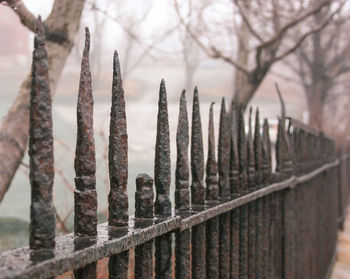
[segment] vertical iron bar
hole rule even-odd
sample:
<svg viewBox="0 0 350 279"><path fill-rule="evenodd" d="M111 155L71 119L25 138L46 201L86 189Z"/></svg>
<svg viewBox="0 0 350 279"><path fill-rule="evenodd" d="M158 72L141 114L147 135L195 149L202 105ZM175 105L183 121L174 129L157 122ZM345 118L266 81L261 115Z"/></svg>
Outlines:
<svg viewBox="0 0 350 279"><path fill-rule="evenodd" d="M255 279L256 263L256 206L255 201L248 203L248 279ZM249 120L248 127L249 127L247 139L248 178L248 186L249 192L253 192L256 188L255 173L255 159L253 139L252 130L252 106L249 112Z"/></svg>
<svg viewBox="0 0 350 279"><path fill-rule="evenodd" d="M214 103L211 103L210 108L209 116L208 139L208 155L206 167L206 199L208 204L213 205L218 204L219 190L217 174L217 165L215 153L215 139L214 130L213 107ZM206 234L207 238L206 257L207 278L219 278L219 218L215 217L210 220L206 223Z"/></svg>
<svg viewBox="0 0 350 279"><path fill-rule="evenodd" d="M263 278L263 262L265 255L263 249L264 242L263 233L264 222L263 217L264 211L263 213L264 207L264 198L256 200L256 248L255 252L256 266L256 278ZM262 149L262 144L260 134L260 125L259 110L257 107L255 121L254 144L255 166L256 180L256 184L257 188L262 188Z"/></svg>
<svg viewBox="0 0 350 279"><path fill-rule="evenodd" d="M87 27L85 30L86 35L85 44L81 66L81 71L77 110L77 135L75 159L74 164L76 175L75 181L76 189L74 193L74 234L79 238L84 238L89 237L96 238L97 232L97 204L96 181L96 166L93 123L93 101L91 81L91 75L89 59L90 41L90 35L89 30ZM74 272L76 278L92 278L96 277L96 262L88 265ZM91 239L90 244L94 243L96 239ZM81 245L77 243L77 246Z"/></svg>
<svg viewBox="0 0 350 279"><path fill-rule="evenodd" d="M128 140L126 118L124 93L121 74L120 64L117 51L114 52L113 67L112 100L110 123L109 148L109 168L110 192L108 197L109 207L109 218L108 220L109 226L117 228L128 226L128 200L127 191L128 169ZM126 279L128 275L129 257L129 251L124 252L109 258L109 278L113 279L122 278Z"/></svg>
<svg viewBox="0 0 350 279"><path fill-rule="evenodd" d="M30 167L31 200L30 213L30 238L29 243L32 258L47 258L53 256L53 250L55 246L55 217L52 198L52 194L54 177L54 161L53 146L52 123L51 101L49 75L48 70L48 57L46 47L44 31L44 27L40 15L36 23L36 34L34 40L34 46L32 68L32 77L30 97L30 130L29 145Z"/></svg>
<svg viewBox="0 0 350 279"><path fill-rule="evenodd" d="M175 208L178 214L188 212L190 208L189 193L189 171L188 156L189 134L189 129L187 109L185 90L183 90L181 95L180 102L179 118L178 122L176 138L177 150L177 155L175 181L176 188L175 193ZM176 279L189 279L191 274L191 267L190 263L191 257L190 243L191 239L190 229L180 232L176 232L176 238L175 255L176 259L175 272Z"/></svg>
<svg viewBox="0 0 350 279"><path fill-rule="evenodd" d="M220 201L223 202L230 200L230 183L229 179L230 157L230 129L228 116L226 112L225 103L225 99L222 97L220 120L219 136L218 153L218 161L219 183L219 189ZM220 278L230 278L230 213L228 212L219 216L219 232L220 230L219 239L219 270Z"/></svg>
<svg viewBox="0 0 350 279"><path fill-rule="evenodd" d="M154 197L153 188L153 179L146 174L139 174L136 179L135 207L135 223L140 220L142 223L142 220L152 219L154 215L153 204ZM153 274L153 247L154 239L136 247L135 250L135 278L143 279L144 278L152 278Z"/></svg>
<svg viewBox="0 0 350 279"><path fill-rule="evenodd" d="M191 171L192 177L191 192L192 210L197 206L204 206L205 200L205 190L203 181L204 169L204 158L203 145L202 132L198 91L197 87L195 87L193 98L192 121L191 151ZM206 227L205 222L192 228L192 277L200 279L206 278Z"/></svg>
<svg viewBox="0 0 350 279"><path fill-rule="evenodd" d="M155 153L155 182L156 190L155 213L159 218L166 218L171 216L171 204L169 196L169 191L171 179L170 145L169 133L168 110L166 90L164 80L162 79L160 86L158 107L157 130ZM171 232L156 238L155 242L156 250L155 255L156 259L155 268L156 273L155 278L160 279L171 278L172 274L172 268L171 261L172 251L171 247L172 237Z"/></svg>
<svg viewBox="0 0 350 279"><path fill-rule="evenodd" d="M262 239L263 247L263 254L265 255L262 260L263 269L263 273L262 278L272 278L271 266L272 258L272 252L269 245L269 241L271 237L270 233L270 204L271 196L263 197L263 241ZM262 182L264 186L271 184L271 173L272 169L271 164L271 144L269 134L269 125L267 119L264 119L263 127L262 148Z"/></svg>
<svg viewBox="0 0 350 279"><path fill-rule="evenodd" d="M238 146L239 162L240 184L240 194L243 195L248 193L247 184L247 147L245 129L243 112L243 108L239 108L238 131ZM240 234L239 243L240 257L239 255L240 263L240 279L247 279L248 273L248 211L248 205L242 205L239 212L240 216Z"/></svg>
<svg viewBox="0 0 350 279"><path fill-rule="evenodd" d="M230 133L231 131L230 140L230 194L232 199L238 198L240 194L239 169L239 161L237 141L237 109L234 103L232 103L231 108L231 122ZM235 208L231 213L231 225L230 246L231 254L230 252L231 259L230 279L239 278L239 234L240 227L239 208Z"/></svg>

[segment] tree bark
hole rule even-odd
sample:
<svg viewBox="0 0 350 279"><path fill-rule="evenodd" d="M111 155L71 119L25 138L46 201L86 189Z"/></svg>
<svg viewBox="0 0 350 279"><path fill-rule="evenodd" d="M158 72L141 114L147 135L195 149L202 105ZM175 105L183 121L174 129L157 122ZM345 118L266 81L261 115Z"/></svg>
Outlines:
<svg viewBox="0 0 350 279"><path fill-rule="evenodd" d="M31 75L29 74L22 84L17 97L7 115L3 118L0 130L0 200L1 202L10 185L16 171L23 158L27 145L29 130L29 98L31 83ZM47 49L49 57L49 65L50 85L52 94L54 94L57 83L61 75L64 66L74 43L74 37L78 30L81 16L85 0L55 0L51 13L45 22L45 30L47 42ZM25 7L21 11L27 11L23 14L17 13L23 23L31 30L34 25L30 18L35 19ZM23 18L25 18L28 24L25 24Z"/></svg>

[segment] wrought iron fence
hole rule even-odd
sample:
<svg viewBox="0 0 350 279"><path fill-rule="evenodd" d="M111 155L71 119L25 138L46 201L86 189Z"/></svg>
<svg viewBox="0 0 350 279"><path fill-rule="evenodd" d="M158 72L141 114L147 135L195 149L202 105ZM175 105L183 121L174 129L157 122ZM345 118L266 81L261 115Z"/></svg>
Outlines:
<svg viewBox="0 0 350 279"><path fill-rule="evenodd" d="M154 178L144 173L136 176L135 217L128 217L127 179L128 175L128 142L124 96L118 54L114 54L112 98L109 145L109 168L110 186L108 223L97 225L96 172L93 130L93 103L89 62L89 33L86 29L86 42L83 56L77 110L78 129L75 162L76 179L74 233L55 238L55 223L52 195L54 168L51 108L47 58L43 24L38 19L33 58L30 110L30 180L32 188L30 239L29 246L0 253L0 278L50 278L73 270L76 278L96 278L96 261L109 257L109 278L128 278L129 250L134 249L134 273L136 278L247 278L328 278L336 250L338 224L342 220L350 193L349 184L349 157L345 151L337 154L332 139L293 119L283 117L279 120L276 147L276 170L272 172L272 155L268 121L264 119L262 127L257 110L253 132L251 110L246 134L242 110L232 105L230 111L226 111L224 99L222 100L217 154L214 136L213 104L210 109L207 159L205 168L199 97L195 88L193 99L190 161L188 157L189 129L185 91L181 95L178 125L176 137L177 151L175 182L175 208L171 204L169 193L171 176L170 165L170 144L166 87L162 79L159 95ZM156 190L154 203L153 183Z"/></svg>

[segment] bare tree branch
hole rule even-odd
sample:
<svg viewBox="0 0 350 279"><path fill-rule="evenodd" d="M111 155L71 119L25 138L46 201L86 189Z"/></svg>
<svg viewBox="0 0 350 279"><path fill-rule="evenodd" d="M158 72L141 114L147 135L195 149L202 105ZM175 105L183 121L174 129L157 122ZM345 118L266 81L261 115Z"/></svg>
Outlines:
<svg viewBox="0 0 350 279"><path fill-rule="evenodd" d="M0 0L0 3L2 3L10 7L18 16L22 24L27 27L30 31L34 32L35 30L35 25L36 19L34 15L30 12L21 0L11 0L3 1L5 0Z"/></svg>
<svg viewBox="0 0 350 279"><path fill-rule="evenodd" d="M206 47L203 43L184 20L179 9L179 6L177 0L174 0L174 6L179 19L181 23L185 28L188 33L208 57L212 58L217 59L219 58L232 65L247 75L250 73L247 69L240 65L230 57L229 57L225 55L216 48L214 46L210 46Z"/></svg>

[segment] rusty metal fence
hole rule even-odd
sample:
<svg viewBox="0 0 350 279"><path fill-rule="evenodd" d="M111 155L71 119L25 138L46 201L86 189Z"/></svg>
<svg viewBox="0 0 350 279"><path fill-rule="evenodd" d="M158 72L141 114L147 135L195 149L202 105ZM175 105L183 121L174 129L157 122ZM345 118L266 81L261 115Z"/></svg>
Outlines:
<svg viewBox="0 0 350 279"><path fill-rule="evenodd" d="M191 141L189 141L189 126L185 93L182 91L176 139L177 151L175 182L175 207L171 203L169 192L171 181L170 143L166 89L163 79L160 85L155 156L154 178L146 174L139 174L136 180L135 217L128 217L127 179L128 175L128 142L124 96L118 54L114 54L112 98L109 143L109 168L110 186L108 223L97 225L96 169L93 130L93 105L89 59L89 33L86 29L86 42L83 56L77 110L78 126L75 165L76 176L74 233L55 238L55 220L52 197L54 167L52 126L47 54L45 48L44 28L38 19L33 58L30 109L30 181L32 189L30 236L29 246L0 253L0 278L52 278L68 271L74 271L75 278L96 278L96 261L109 257L109 278L128 278L128 270L134 268L135 278L286 278L327 278L331 269L336 249L338 225L342 220L350 193L349 182L350 158L345 151L337 154L332 139L290 118L279 119L276 145L276 171L272 171L272 146L267 119L260 127L259 111L256 112L254 130L251 111L246 135L242 110L233 105L228 112L222 99L217 154L214 136L213 105L210 106L208 149L205 166L199 98L197 88L193 95ZM134 250L134 267L129 265L130 249ZM190 144L190 161L187 155ZM157 191L154 196L153 183Z"/></svg>

